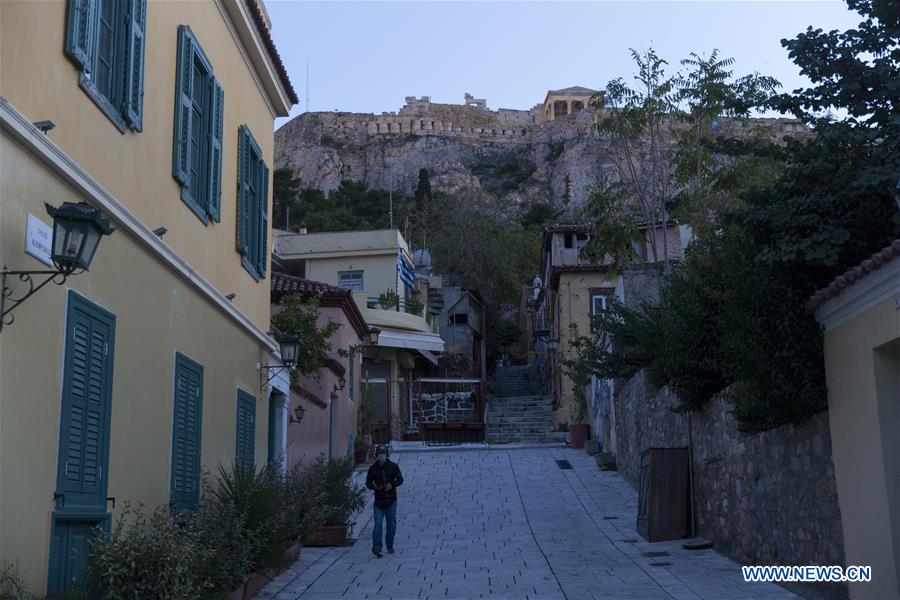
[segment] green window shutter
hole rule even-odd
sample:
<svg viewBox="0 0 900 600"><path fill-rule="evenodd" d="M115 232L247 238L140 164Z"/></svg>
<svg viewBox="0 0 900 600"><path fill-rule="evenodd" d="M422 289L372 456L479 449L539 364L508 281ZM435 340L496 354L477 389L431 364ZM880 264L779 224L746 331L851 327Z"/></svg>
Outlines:
<svg viewBox="0 0 900 600"><path fill-rule="evenodd" d="M125 116L130 126L138 131L142 130L144 62L146 10L146 0L129 0L129 12L127 41L128 45L125 76Z"/></svg>
<svg viewBox="0 0 900 600"><path fill-rule="evenodd" d="M254 468L255 438L255 397L242 390L238 390L236 428L236 446L235 463L240 468Z"/></svg>
<svg viewBox="0 0 900 600"><path fill-rule="evenodd" d="M67 315L65 360L57 485L57 491L65 494L60 510L88 510L105 512L108 475L108 452L111 405L115 317L75 294L70 294L69 310Z"/></svg>
<svg viewBox="0 0 900 600"><path fill-rule="evenodd" d="M67 53L81 69L90 69L93 44L96 31L97 0L69 0L68 9L68 18L65 49Z"/></svg>
<svg viewBox="0 0 900 600"><path fill-rule="evenodd" d="M260 159L259 166L259 174L260 182L258 188L258 208L260 212L259 225L259 237L258 272L260 277L264 278L266 274L266 268L268 260L267 244L268 222L268 192L269 170L266 164Z"/></svg>
<svg viewBox="0 0 900 600"><path fill-rule="evenodd" d="M211 77L211 96L210 143L209 155L210 161L207 212L214 221L220 221L222 161L223 120L224 106L224 92L216 79Z"/></svg>
<svg viewBox="0 0 900 600"><path fill-rule="evenodd" d="M239 130L239 154L238 177L238 191L237 250L245 257L249 258L252 234L252 200L250 196L250 183L249 185L251 153L249 134L246 126L242 125Z"/></svg>
<svg viewBox="0 0 900 600"><path fill-rule="evenodd" d="M192 97L193 70L195 47L194 37L188 27L181 25L178 31L178 45L176 74L175 115L173 149L173 176L184 186L189 184L190 179L191 151L190 137L193 116Z"/></svg>
<svg viewBox="0 0 900 600"><path fill-rule="evenodd" d="M203 367L181 354L176 354L173 426L173 439L170 493L171 505L179 509L192 511L197 509L199 500L200 480L200 456L202 421L202 401Z"/></svg>

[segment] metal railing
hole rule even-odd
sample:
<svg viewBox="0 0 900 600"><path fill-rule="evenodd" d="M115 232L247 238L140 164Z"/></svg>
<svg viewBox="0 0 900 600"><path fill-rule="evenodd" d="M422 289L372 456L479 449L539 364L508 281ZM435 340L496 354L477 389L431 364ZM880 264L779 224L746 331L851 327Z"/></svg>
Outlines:
<svg viewBox="0 0 900 600"><path fill-rule="evenodd" d="M389 308L385 308L382 304L380 298L376 297L367 297L367 308L374 309L389 310L399 312L403 312L414 315L424 317L425 305L420 301L411 302L404 299L399 299L394 305Z"/></svg>

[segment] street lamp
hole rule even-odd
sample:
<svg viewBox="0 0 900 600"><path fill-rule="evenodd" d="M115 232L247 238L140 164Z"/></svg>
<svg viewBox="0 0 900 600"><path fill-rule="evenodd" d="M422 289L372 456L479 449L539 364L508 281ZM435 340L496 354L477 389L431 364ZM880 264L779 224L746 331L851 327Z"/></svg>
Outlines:
<svg viewBox="0 0 900 600"><path fill-rule="evenodd" d="M277 336L282 365L278 366L268 366L260 365L260 389L262 390L280 373L286 369L292 370L298 365L300 348L302 344L302 337L295 333L284 333Z"/></svg>
<svg viewBox="0 0 900 600"><path fill-rule="evenodd" d="M301 343L301 339L299 335L291 333L287 333L281 335L278 341L280 346L281 359L284 365L289 368L294 368L298 363L300 349Z"/></svg>
<svg viewBox="0 0 900 600"><path fill-rule="evenodd" d="M289 417L289 423L300 423L304 417L305 411L304 407L299 403L294 410L294 415Z"/></svg>
<svg viewBox="0 0 900 600"><path fill-rule="evenodd" d="M113 233L108 221L95 207L83 202L79 203L64 202L58 209L46 203L46 211L54 219L52 260L61 273L70 274L77 269L88 270L102 236Z"/></svg>
<svg viewBox="0 0 900 600"><path fill-rule="evenodd" d="M0 293L0 330L14 321L13 310L51 281L58 285L64 284L67 278L78 270L84 271L88 270L102 237L111 234L114 230L110 225L108 219L95 207L83 202L76 203L64 202L57 208L45 203L47 212L54 219L51 258L56 270L23 271L2 269L2 293ZM6 283L9 275L16 275L20 281L28 286L28 290L23 295L14 298L12 288ZM32 275L49 275L44 281L35 285ZM10 304L7 308L7 300Z"/></svg>
<svg viewBox="0 0 900 600"><path fill-rule="evenodd" d="M369 334L370 338L369 340L371 345L377 345L378 343L379 335L381 331L379 328L373 326L369 328Z"/></svg>

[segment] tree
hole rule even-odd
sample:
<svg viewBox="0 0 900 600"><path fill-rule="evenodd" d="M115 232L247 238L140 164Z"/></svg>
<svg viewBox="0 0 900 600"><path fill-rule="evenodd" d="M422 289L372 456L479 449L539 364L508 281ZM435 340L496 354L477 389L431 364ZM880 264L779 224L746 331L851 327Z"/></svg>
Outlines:
<svg viewBox="0 0 900 600"><path fill-rule="evenodd" d="M432 193L428 169L423 168L419 170L417 187L414 195L416 211L417 210L421 211L432 199Z"/></svg>
<svg viewBox="0 0 900 600"><path fill-rule="evenodd" d="M300 224L297 218L300 212L298 208L299 193L301 181L293 177L293 170L289 167L284 167L275 170L273 174L273 193L272 226L277 229L289 229L293 217L293 223Z"/></svg>
<svg viewBox="0 0 900 600"><path fill-rule="evenodd" d="M530 206L520 220L522 227L527 230L541 230L543 226L553 221L561 214L552 207L549 203L537 202Z"/></svg>

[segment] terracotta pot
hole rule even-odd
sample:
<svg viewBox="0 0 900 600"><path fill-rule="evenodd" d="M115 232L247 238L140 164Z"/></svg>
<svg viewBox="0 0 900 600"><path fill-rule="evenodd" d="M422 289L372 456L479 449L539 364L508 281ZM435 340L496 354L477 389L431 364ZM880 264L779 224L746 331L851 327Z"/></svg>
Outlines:
<svg viewBox="0 0 900 600"><path fill-rule="evenodd" d="M365 463L367 459L367 451L363 450L364 451L357 451L354 453L354 457L356 464L360 465Z"/></svg>
<svg viewBox="0 0 900 600"><path fill-rule="evenodd" d="M228 600L248 600L256 597L263 588L280 573L272 569L267 569L259 573L255 572L249 575L242 586L234 590L227 596ZM302 546L300 543L296 543L285 550L285 557L290 562L296 561L299 556Z"/></svg>
<svg viewBox="0 0 900 600"><path fill-rule="evenodd" d="M570 447L580 449L584 447L584 442L589 439L589 425L584 423L578 423L570 425Z"/></svg>
<svg viewBox="0 0 900 600"><path fill-rule="evenodd" d="M345 546L347 539L347 533L349 528L349 524L343 524L341 525L323 526L319 527L316 537L306 542L305 545L314 547L333 546Z"/></svg>

